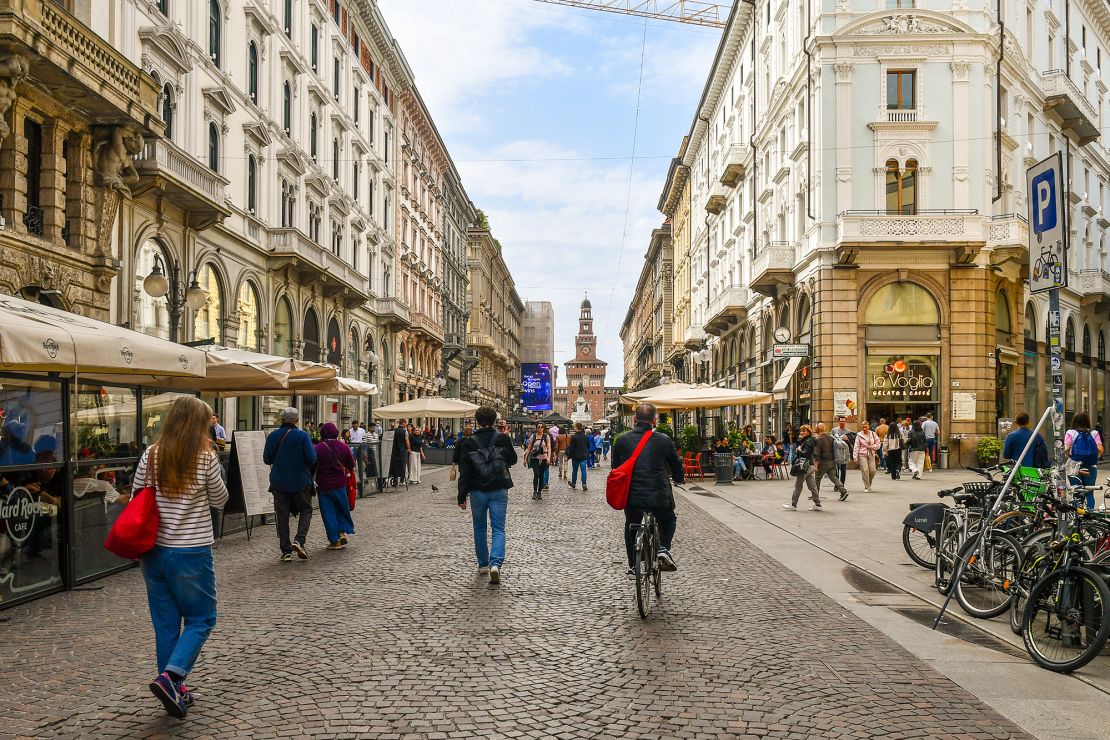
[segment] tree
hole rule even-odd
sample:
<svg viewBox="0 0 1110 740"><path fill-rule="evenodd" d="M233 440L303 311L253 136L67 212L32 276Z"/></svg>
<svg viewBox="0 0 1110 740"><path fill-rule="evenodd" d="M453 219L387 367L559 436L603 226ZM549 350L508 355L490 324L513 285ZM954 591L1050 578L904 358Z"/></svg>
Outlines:
<svg viewBox="0 0 1110 740"><path fill-rule="evenodd" d="M477 223L478 227L484 230L490 230L489 222L487 216L483 210L479 209L477 212Z"/></svg>

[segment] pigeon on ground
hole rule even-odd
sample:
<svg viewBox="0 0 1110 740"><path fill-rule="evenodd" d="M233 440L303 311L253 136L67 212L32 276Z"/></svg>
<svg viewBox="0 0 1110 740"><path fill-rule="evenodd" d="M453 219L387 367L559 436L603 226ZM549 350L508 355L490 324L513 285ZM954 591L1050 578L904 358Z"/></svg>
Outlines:
<svg viewBox="0 0 1110 740"><path fill-rule="evenodd" d="M433 484L431 486L431 490L434 492L438 492L439 490L439 488Z"/></svg>

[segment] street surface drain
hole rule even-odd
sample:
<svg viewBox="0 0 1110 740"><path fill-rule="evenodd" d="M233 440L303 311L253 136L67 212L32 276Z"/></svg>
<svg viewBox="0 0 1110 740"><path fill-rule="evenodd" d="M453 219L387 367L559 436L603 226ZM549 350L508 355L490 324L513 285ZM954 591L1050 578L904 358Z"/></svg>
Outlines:
<svg viewBox="0 0 1110 740"><path fill-rule="evenodd" d="M866 593L900 593L899 591L883 580L854 566L849 565L842 568L842 574L849 584L858 591Z"/></svg>
<svg viewBox="0 0 1110 740"><path fill-rule="evenodd" d="M957 638L966 642L1014 657L1025 658L1026 654L1003 640L973 627L957 619L952 619L945 617L937 628L941 633ZM937 609L932 607L900 607L892 610L918 623L931 629L937 614Z"/></svg>

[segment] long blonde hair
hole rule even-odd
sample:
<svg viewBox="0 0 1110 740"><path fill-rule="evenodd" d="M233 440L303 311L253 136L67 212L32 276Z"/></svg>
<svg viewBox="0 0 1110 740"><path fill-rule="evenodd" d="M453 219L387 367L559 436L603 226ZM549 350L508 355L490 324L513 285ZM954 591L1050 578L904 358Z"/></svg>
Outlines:
<svg viewBox="0 0 1110 740"><path fill-rule="evenodd" d="M213 411L209 405L195 396L179 396L171 404L147 465L154 464L154 477L160 494L167 497L183 497L188 495L188 487L197 484L196 476L202 453L211 450L209 431Z"/></svg>

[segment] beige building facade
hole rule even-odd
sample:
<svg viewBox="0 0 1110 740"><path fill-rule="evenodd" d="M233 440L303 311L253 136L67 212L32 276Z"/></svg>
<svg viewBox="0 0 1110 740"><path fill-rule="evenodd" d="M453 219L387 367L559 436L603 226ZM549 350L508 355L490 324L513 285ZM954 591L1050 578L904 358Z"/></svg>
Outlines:
<svg viewBox="0 0 1110 740"><path fill-rule="evenodd" d="M653 387L662 383L665 377L674 377L668 373L666 361L672 352L674 278L673 273L672 225L668 222L653 231L634 294L620 331L624 353L624 386L631 392Z"/></svg>
<svg viewBox="0 0 1110 740"><path fill-rule="evenodd" d="M468 360L466 366L467 380L464 398L478 404L492 406L505 415L511 410L511 399L519 391L522 325L525 307L516 290L512 276L504 260L501 247L488 228L472 227L468 232L468 274L471 308L467 330Z"/></svg>

